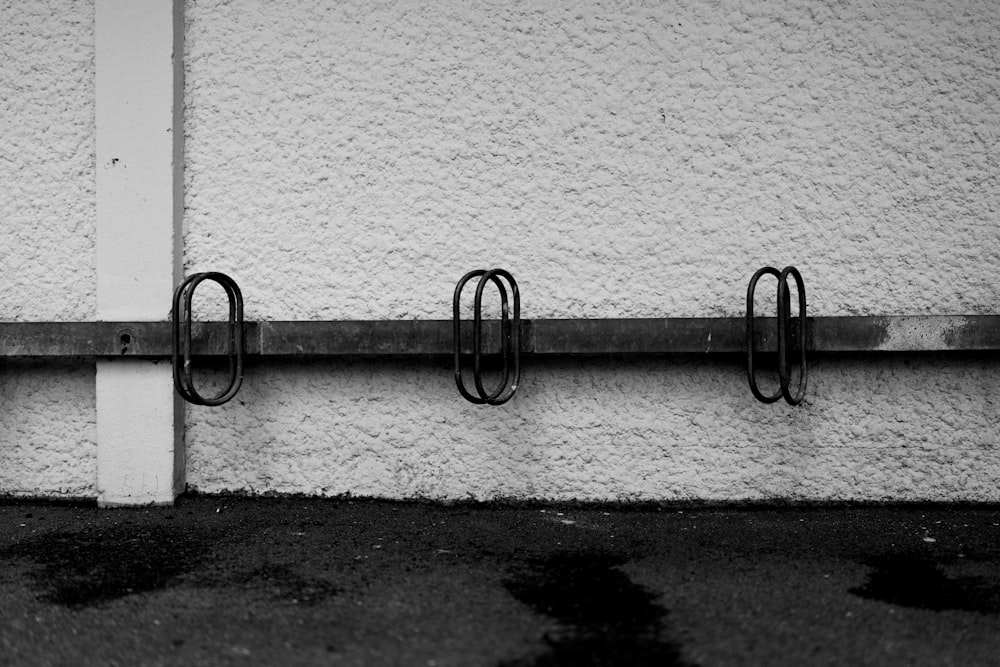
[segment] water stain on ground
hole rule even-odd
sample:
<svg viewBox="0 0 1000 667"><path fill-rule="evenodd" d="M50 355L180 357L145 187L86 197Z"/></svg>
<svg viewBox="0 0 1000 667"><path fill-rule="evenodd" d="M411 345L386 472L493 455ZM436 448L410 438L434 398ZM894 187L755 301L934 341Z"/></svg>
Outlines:
<svg viewBox="0 0 1000 667"><path fill-rule="evenodd" d="M76 609L101 605L129 595L144 593L169 587L180 577L198 567L210 553L204 540L190 533L171 527L123 524L105 526L86 531L44 533L0 550L0 557L28 560L36 565L28 572L38 590L40 600Z"/></svg>
<svg viewBox="0 0 1000 667"><path fill-rule="evenodd" d="M947 576L941 565L928 559L912 555L893 555L872 559L867 564L873 568L864 586L852 588L849 592L860 597L900 606L937 611L951 610L968 611L991 615L1000 614L1000 580L974 576Z"/></svg>
<svg viewBox="0 0 1000 667"><path fill-rule="evenodd" d="M502 663L502 667L544 667L565 665L584 666L596 665L641 667L646 665L662 667L690 665L682 659L679 645L665 638L663 622L668 612L656 603L656 596L645 588L632 582L619 567L626 561L609 555L586 553L558 553L551 556L532 560L503 584L509 593L541 615L547 616L559 622L559 630L542 638L549 648L541 655Z"/></svg>
<svg viewBox="0 0 1000 667"><path fill-rule="evenodd" d="M318 605L339 592L328 580L304 577L287 564L265 562L246 569L236 569L215 557L220 537L203 531L127 522L75 531L61 531L36 535L17 544L0 549L0 558L22 560L34 564L28 571L40 601L76 609L99 606L127 596L144 594L184 584L207 588L226 588L234 586L262 591L274 600L309 606Z"/></svg>

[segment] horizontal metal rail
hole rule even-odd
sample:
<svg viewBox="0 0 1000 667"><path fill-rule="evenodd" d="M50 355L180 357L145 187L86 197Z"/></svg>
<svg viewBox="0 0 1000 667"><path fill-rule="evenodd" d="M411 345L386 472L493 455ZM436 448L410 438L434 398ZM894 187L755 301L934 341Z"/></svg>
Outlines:
<svg viewBox="0 0 1000 667"><path fill-rule="evenodd" d="M520 320L520 353L530 355L724 354L745 352L746 318L564 319ZM276 357L449 355L453 353L453 320L409 320L405 321L279 321L245 322L247 356ZM881 316L813 317L807 319L807 350L813 352L892 352L1000 350L1000 315L972 315L968 316ZM172 351L171 322L1 322L0 327L0 357L102 357L123 356L149 358L171 357ZM229 355L227 322L197 322L193 324L193 354L209 356ZM757 347L762 351L776 351L776 318L758 318ZM500 322L484 321L483 342L485 350L500 350ZM463 349L472 352L471 326L463 328ZM793 336L797 323L792 322Z"/></svg>

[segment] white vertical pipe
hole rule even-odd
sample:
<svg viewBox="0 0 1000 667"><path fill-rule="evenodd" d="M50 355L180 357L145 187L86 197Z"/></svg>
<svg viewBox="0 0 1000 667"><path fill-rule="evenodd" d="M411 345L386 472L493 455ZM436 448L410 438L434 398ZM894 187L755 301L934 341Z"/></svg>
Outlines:
<svg viewBox="0 0 1000 667"><path fill-rule="evenodd" d="M96 0L97 288L98 319L107 320L155 321L168 319L173 287L182 271L183 151L183 0ZM97 467L98 503L104 506L172 503L184 485L183 403L173 390L171 364L134 359L98 360L96 378L98 456Z"/></svg>

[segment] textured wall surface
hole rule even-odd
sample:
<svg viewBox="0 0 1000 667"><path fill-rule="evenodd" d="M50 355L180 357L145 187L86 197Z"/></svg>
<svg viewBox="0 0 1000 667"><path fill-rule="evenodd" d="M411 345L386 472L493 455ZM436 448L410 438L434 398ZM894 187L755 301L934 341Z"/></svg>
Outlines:
<svg viewBox="0 0 1000 667"><path fill-rule="evenodd" d="M92 3L67 1L26 1L0 0L0 124L0 183L0 214L4 235L0 250L0 265L4 271L0 287L0 320L92 320L96 311L95 227L96 223L94 97L94 26Z"/></svg>
<svg viewBox="0 0 1000 667"><path fill-rule="evenodd" d="M0 495L92 497L96 494L96 412L93 365L61 362L5 362L0 365Z"/></svg>
<svg viewBox="0 0 1000 667"><path fill-rule="evenodd" d="M190 0L186 35L186 269L229 271L245 289L248 317L266 319L447 318L454 282L468 269L502 265L522 284L524 317L739 316L747 279L762 264L796 264L805 276L813 315L999 312L998 166L1000 13L991 0L898 0L883 3L729 2L238 2ZM720 362L539 362L526 367L522 393L501 409L464 405L442 365L356 362L256 365L238 404L189 411L189 480L200 488L445 497L505 495L592 498L999 498L997 359L882 358L825 359L816 367L808 403L799 409L755 404L738 366Z"/></svg>
<svg viewBox="0 0 1000 667"><path fill-rule="evenodd" d="M526 2L193 2L187 10L188 266L232 270L250 295L252 315L267 318L446 317L451 286L469 268L499 264L513 271L524 287L526 317L738 315L746 280L762 263L797 264L807 278L815 314L995 312L1000 238L997 234L1000 85L996 76L1000 18L994 2L898 0L884 3Z"/></svg>
<svg viewBox="0 0 1000 667"><path fill-rule="evenodd" d="M67 0L0 0L0 184L0 227L4 232L0 250L0 321L92 320L96 312L94 106L94 20L92 3ZM93 368L83 365L4 363L0 369L0 494L93 495L95 463Z"/></svg>
<svg viewBox="0 0 1000 667"><path fill-rule="evenodd" d="M379 362L276 364L253 367L239 398L223 408L194 408L189 431L189 481L206 490L239 489L332 495L346 493L395 497L465 498L520 497L648 500L805 498L824 499L996 499L997 451L996 408L1000 401L995 368L985 370L977 360L954 361L897 359L880 363L861 358L816 363L810 402L800 409L760 405L748 394L741 366L724 362L657 361L550 361L531 364L518 395L504 408L486 409L465 403L455 392L446 364Z"/></svg>

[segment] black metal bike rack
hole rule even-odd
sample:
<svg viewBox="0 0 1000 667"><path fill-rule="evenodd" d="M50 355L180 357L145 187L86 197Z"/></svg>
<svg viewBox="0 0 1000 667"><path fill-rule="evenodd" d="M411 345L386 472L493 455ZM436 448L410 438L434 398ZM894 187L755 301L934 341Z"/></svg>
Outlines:
<svg viewBox="0 0 1000 667"><path fill-rule="evenodd" d="M808 377L806 354L807 315L805 287L800 273L794 266L789 266L780 271L773 267L765 266L753 274L748 286L746 305L746 347L747 361L746 370L751 391L758 400L764 403L772 403L783 397L791 405L798 405L804 398ZM768 395L761 392L757 384L755 374L755 337L754 298L757 282L764 275L774 275L777 279L777 336L779 388L774 394ZM798 298L798 323L795 349L799 351L799 370L797 387L794 393L790 391L791 363L789 357L789 338L791 337L790 294L787 281L790 275L795 280Z"/></svg>
<svg viewBox="0 0 1000 667"><path fill-rule="evenodd" d="M463 276L457 283L453 297L453 331L454 377L459 392L467 400L476 404L501 405L512 398L518 387L520 379L520 306L519 290L516 281L508 271L501 269L473 270ZM491 392L485 388L482 366L483 340L482 299L485 286L491 282L498 288L501 304L501 316L500 353L502 361L501 380ZM472 394L465 385L462 367L462 332L460 312L460 299L465 286L471 279L479 277L474 299L473 330L473 378L476 394ZM504 282L508 284L511 290L512 312Z"/></svg>
<svg viewBox="0 0 1000 667"><path fill-rule="evenodd" d="M174 384L177 391L185 400L195 405L216 406L226 403L236 395L242 385L245 350L245 338L242 294L236 282L225 274L218 272L204 272L191 275L180 283L174 293L172 309L172 359ZM192 299L197 286L207 280L215 282L225 290L228 298L228 346L229 384L215 396L203 396L197 390L192 379L192 332L193 328L192 313Z"/></svg>
<svg viewBox="0 0 1000 667"><path fill-rule="evenodd" d="M865 353L870 354L980 352L1000 356L1000 315L918 315L807 317L804 283L797 269L765 267L751 277L745 316L704 318L521 319L518 287L510 273L499 269L469 272L456 285L451 320L260 321L243 322L243 297L234 280L218 272L199 273L186 278L175 290L170 322L0 322L0 358L89 357L172 358L175 388L185 400L198 405L221 405L236 395L242 383L245 357L287 358L415 356L452 357L459 392L473 403L498 404L508 401L519 387L522 357L546 356L725 355L744 359L752 393L757 399L772 403L782 397L791 404L802 402L808 380L807 354ZM196 287L207 279L221 284L230 301L227 322L192 322L191 299ZM229 360L229 384L215 396L203 396L192 380L192 358L221 357ZM774 275L778 281L778 317L755 317L752 295L761 276ZM761 393L755 376L758 353L777 355L781 390L769 395ZM501 308L501 320L483 320L482 301L487 282L497 287ZM466 283L478 277L472 321L461 321L458 303ZM497 387L488 388L482 362L487 355L498 355L502 366ZM798 317L791 317L789 278L796 281L799 303ZM471 356L472 388L463 376L462 362ZM800 370L797 383L792 382L795 357Z"/></svg>

